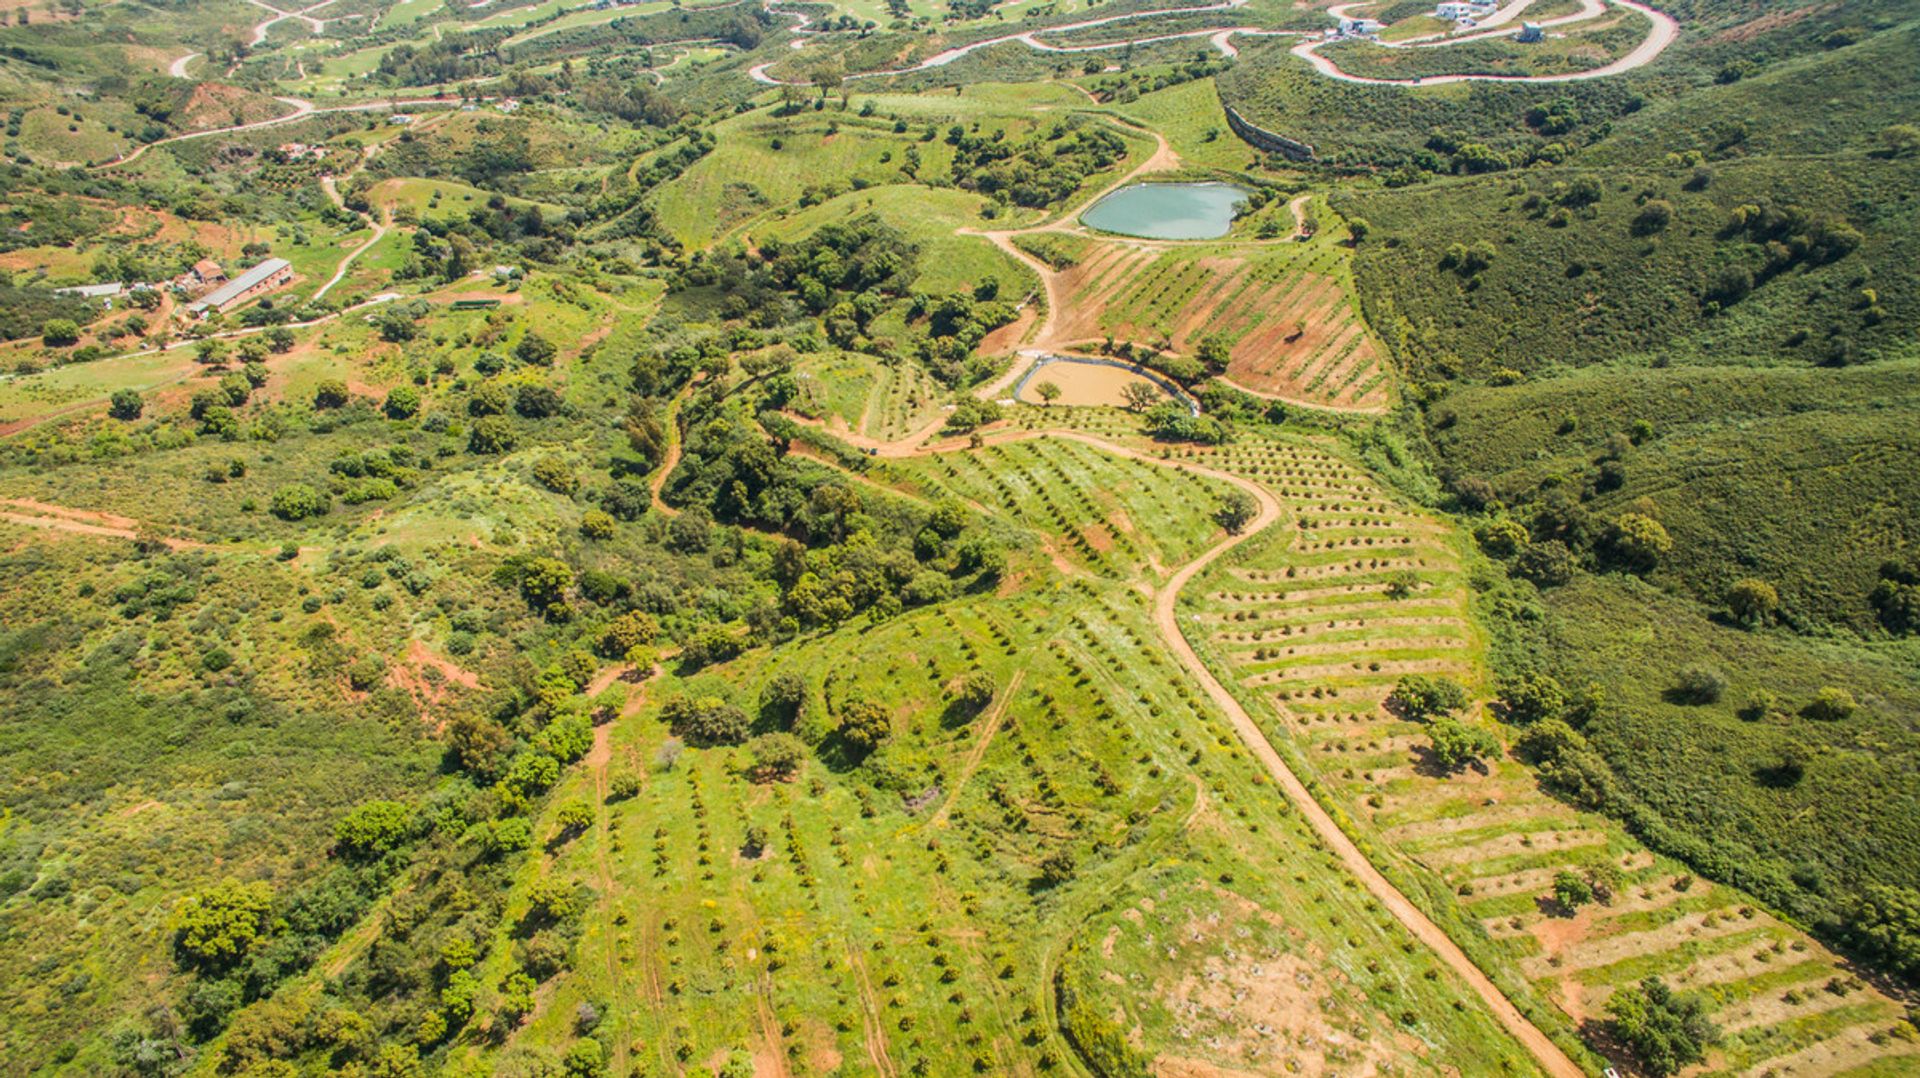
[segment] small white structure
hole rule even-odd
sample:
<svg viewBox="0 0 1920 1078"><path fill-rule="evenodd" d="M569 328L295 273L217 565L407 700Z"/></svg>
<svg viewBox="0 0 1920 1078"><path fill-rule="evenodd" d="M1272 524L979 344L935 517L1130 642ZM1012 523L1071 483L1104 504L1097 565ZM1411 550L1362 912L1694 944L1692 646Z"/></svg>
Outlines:
<svg viewBox="0 0 1920 1078"><path fill-rule="evenodd" d="M281 143L276 149L289 161L298 161L309 157L318 159L325 156L325 148L321 146L297 142Z"/></svg>
<svg viewBox="0 0 1920 1078"><path fill-rule="evenodd" d="M1446 0L1437 5L1434 13L1437 18L1451 21L1462 22L1483 18L1496 10L1495 4L1476 0Z"/></svg>
<svg viewBox="0 0 1920 1078"><path fill-rule="evenodd" d="M1384 27L1381 22L1371 19L1342 17L1339 22L1339 33L1343 36L1364 36L1378 33Z"/></svg>
<svg viewBox="0 0 1920 1078"><path fill-rule="evenodd" d="M498 102L497 106L498 110L504 113L512 113L518 110L520 103L517 99L507 98Z"/></svg>
<svg viewBox="0 0 1920 1078"><path fill-rule="evenodd" d="M496 265L492 271L492 276L496 279L504 281L518 279L523 275L520 267L516 265Z"/></svg>
<svg viewBox="0 0 1920 1078"><path fill-rule="evenodd" d="M96 299L109 301L121 294L125 287L122 283L103 283L99 284L66 287L55 289L55 294L60 295L74 296L85 299Z"/></svg>
<svg viewBox="0 0 1920 1078"><path fill-rule="evenodd" d="M1531 22L1523 22L1520 32L1516 37L1517 41L1523 43L1535 43L1543 40L1544 36L1542 25Z"/></svg>
<svg viewBox="0 0 1920 1078"><path fill-rule="evenodd" d="M415 117L411 114L397 113L389 116L387 123L394 125L408 125L414 123Z"/></svg>

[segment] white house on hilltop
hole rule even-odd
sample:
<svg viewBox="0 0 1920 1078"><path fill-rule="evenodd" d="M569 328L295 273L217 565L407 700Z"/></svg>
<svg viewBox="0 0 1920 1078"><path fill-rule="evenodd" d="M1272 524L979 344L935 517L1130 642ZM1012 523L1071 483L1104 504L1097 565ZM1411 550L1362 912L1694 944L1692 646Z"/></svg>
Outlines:
<svg viewBox="0 0 1920 1078"><path fill-rule="evenodd" d="M1476 21L1494 12L1497 6L1493 3L1476 0L1446 0L1437 5L1434 14L1441 19L1458 22Z"/></svg>

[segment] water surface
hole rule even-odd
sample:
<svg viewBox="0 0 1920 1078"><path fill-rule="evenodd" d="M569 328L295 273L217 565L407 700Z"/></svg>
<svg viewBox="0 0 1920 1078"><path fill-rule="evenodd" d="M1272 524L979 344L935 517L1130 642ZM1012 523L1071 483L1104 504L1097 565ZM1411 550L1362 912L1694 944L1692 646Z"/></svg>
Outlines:
<svg viewBox="0 0 1920 1078"><path fill-rule="evenodd" d="M1145 238L1177 240L1216 238L1228 234L1236 209L1246 201L1249 192L1237 185L1210 183L1145 183L1126 186L1102 198L1080 217L1083 224L1098 230Z"/></svg>

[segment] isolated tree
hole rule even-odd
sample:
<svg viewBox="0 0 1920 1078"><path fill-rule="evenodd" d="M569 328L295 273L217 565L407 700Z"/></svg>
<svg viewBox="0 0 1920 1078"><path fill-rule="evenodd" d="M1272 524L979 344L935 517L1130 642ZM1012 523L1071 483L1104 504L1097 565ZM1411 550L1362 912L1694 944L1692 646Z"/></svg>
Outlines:
<svg viewBox="0 0 1920 1078"><path fill-rule="evenodd" d="M1754 578L1746 578L1736 582L1727 592L1725 601L1733 618L1742 625L1753 626L1769 622L1779 610L1780 602L1777 590L1768 582Z"/></svg>
<svg viewBox="0 0 1920 1078"><path fill-rule="evenodd" d="M421 406L421 395L415 387L408 385L400 385L391 390L385 400L383 410L388 418L396 420L408 419L418 414Z"/></svg>
<svg viewBox="0 0 1920 1078"><path fill-rule="evenodd" d="M176 955L183 965L204 969L221 970L236 964L265 933L272 904L272 892L264 881L245 884L229 878L182 901L175 909L171 923Z"/></svg>
<svg viewBox="0 0 1920 1078"><path fill-rule="evenodd" d="M1226 370L1231 360L1231 346L1226 337L1218 334L1211 334L1202 338L1196 347L1195 358L1209 370L1215 372Z"/></svg>
<svg viewBox="0 0 1920 1078"><path fill-rule="evenodd" d="M583 833L593 825L594 819L593 809L585 800L571 799L560 804L555 811L555 822L559 837L564 841L569 840Z"/></svg>
<svg viewBox="0 0 1920 1078"><path fill-rule="evenodd" d="M843 706L839 730L843 739L856 750L863 753L869 753L877 749L890 738L892 731L892 721L886 710L876 703L862 700L850 702Z"/></svg>
<svg viewBox="0 0 1920 1078"><path fill-rule="evenodd" d="M1698 996L1676 994L1659 977L1648 977L1636 985L1623 986L1610 997L1606 1006L1613 1034L1633 1053L1647 1073L1663 1078L1705 1058L1706 1049L1719 1039L1719 1031L1708 1018L1706 1005Z"/></svg>
<svg viewBox="0 0 1920 1078"><path fill-rule="evenodd" d="M558 351L557 346L536 332L528 331L515 346L513 354L520 362L532 365L551 366Z"/></svg>
<svg viewBox="0 0 1920 1078"><path fill-rule="evenodd" d="M312 406L317 409L332 409L344 406L349 401L349 391L344 382L337 380L323 380L315 389Z"/></svg>
<svg viewBox="0 0 1920 1078"><path fill-rule="evenodd" d="M790 729L798 718L807 696L807 683L798 673L790 669L784 669L775 673L762 689L759 698L759 710L763 720L781 729Z"/></svg>
<svg viewBox="0 0 1920 1078"><path fill-rule="evenodd" d="M784 781L796 774L806 758L807 746L797 737L782 730L755 737L748 746L753 759L751 774L756 781Z"/></svg>
<svg viewBox="0 0 1920 1078"><path fill-rule="evenodd" d="M1644 572L1655 567L1661 558L1672 550L1673 542L1667 531L1659 522L1644 514L1628 512L1616 519L1608 534L1608 544L1615 555L1624 565L1635 571Z"/></svg>
<svg viewBox="0 0 1920 1078"><path fill-rule="evenodd" d="M1216 522L1230 534L1238 534L1258 516L1258 504L1252 496L1241 490L1235 489L1226 493L1221 497L1213 515Z"/></svg>
<svg viewBox="0 0 1920 1078"><path fill-rule="evenodd" d="M42 323L41 332L43 344L49 347L67 347L77 343L80 335L80 328L74 320L65 318L53 318Z"/></svg>
<svg viewBox="0 0 1920 1078"><path fill-rule="evenodd" d="M733 745L745 742L750 731L750 721L741 709L721 697L708 695L699 697L683 696L670 699L662 709L661 716L675 735L696 746Z"/></svg>
<svg viewBox="0 0 1920 1078"><path fill-rule="evenodd" d="M1159 402L1162 396L1161 392L1148 381L1128 382L1122 389L1122 398L1127 410L1136 414L1143 413Z"/></svg>
<svg viewBox="0 0 1920 1078"><path fill-rule="evenodd" d="M1565 910L1571 911L1594 900L1595 896L1594 889L1585 875L1570 869L1563 869L1556 873L1553 880L1554 901Z"/></svg>
<svg viewBox="0 0 1920 1078"><path fill-rule="evenodd" d="M1042 381L1035 386L1035 392L1045 404L1049 405L1060 397L1062 393L1061 387L1051 381Z"/></svg>
<svg viewBox="0 0 1920 1078"><path fill-rule="evenodd" d="M992 701L997 691L995 679L988 671L976 668L963 677L956 687L953 696L954 703L969 714L977 714L985 709Z"/></svg>
<svg viewBox="0 0 1920 1078"><path fill-rule="evenodd" d="M134 389L122 389L113 393L110 399L109 416L117 420L128 421L140 418L143 413L144 405L141 395Z"/></svg>
<svg viewBox="0 0 1920 1078"><path fill-rule="evenodd" d="M1385 701L1389 707L1410 720L1427 721L1457 712L1465 708L1470 701L1468 690L1458 682L1445 676L1413 674L1402 677Z"/></svg>
<svg viewBox="0 0 1920 1078"><path fill-rule="evenodd" d="M1500 740L1489 731L1449 717L1435 720L1428 727L1430 758L1442 773L1451 773L1500 753Z"/></svg>

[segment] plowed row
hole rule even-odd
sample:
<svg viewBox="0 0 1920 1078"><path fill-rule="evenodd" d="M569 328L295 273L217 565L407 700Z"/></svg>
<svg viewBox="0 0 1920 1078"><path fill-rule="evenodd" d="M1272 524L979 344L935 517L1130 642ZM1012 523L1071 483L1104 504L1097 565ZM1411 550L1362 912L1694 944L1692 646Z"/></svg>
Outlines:
<svg viewBox="0 0 1920 1078"><path fill-rule="evenodd" d="M1339 279L1339 253L1327 248L1267 247L1247 256L1208 254L1111 242L1095 244L1087 257L1062 275L1068 300L1055 333L1062 340L1082 340L1108 336L1191 354L1204 336L1219 335L1230 342L1229 378L1242 388L1272 396L1326 406L1366 410L1385 407L1387 380L1379 349L1358 318Z"/></svg>

